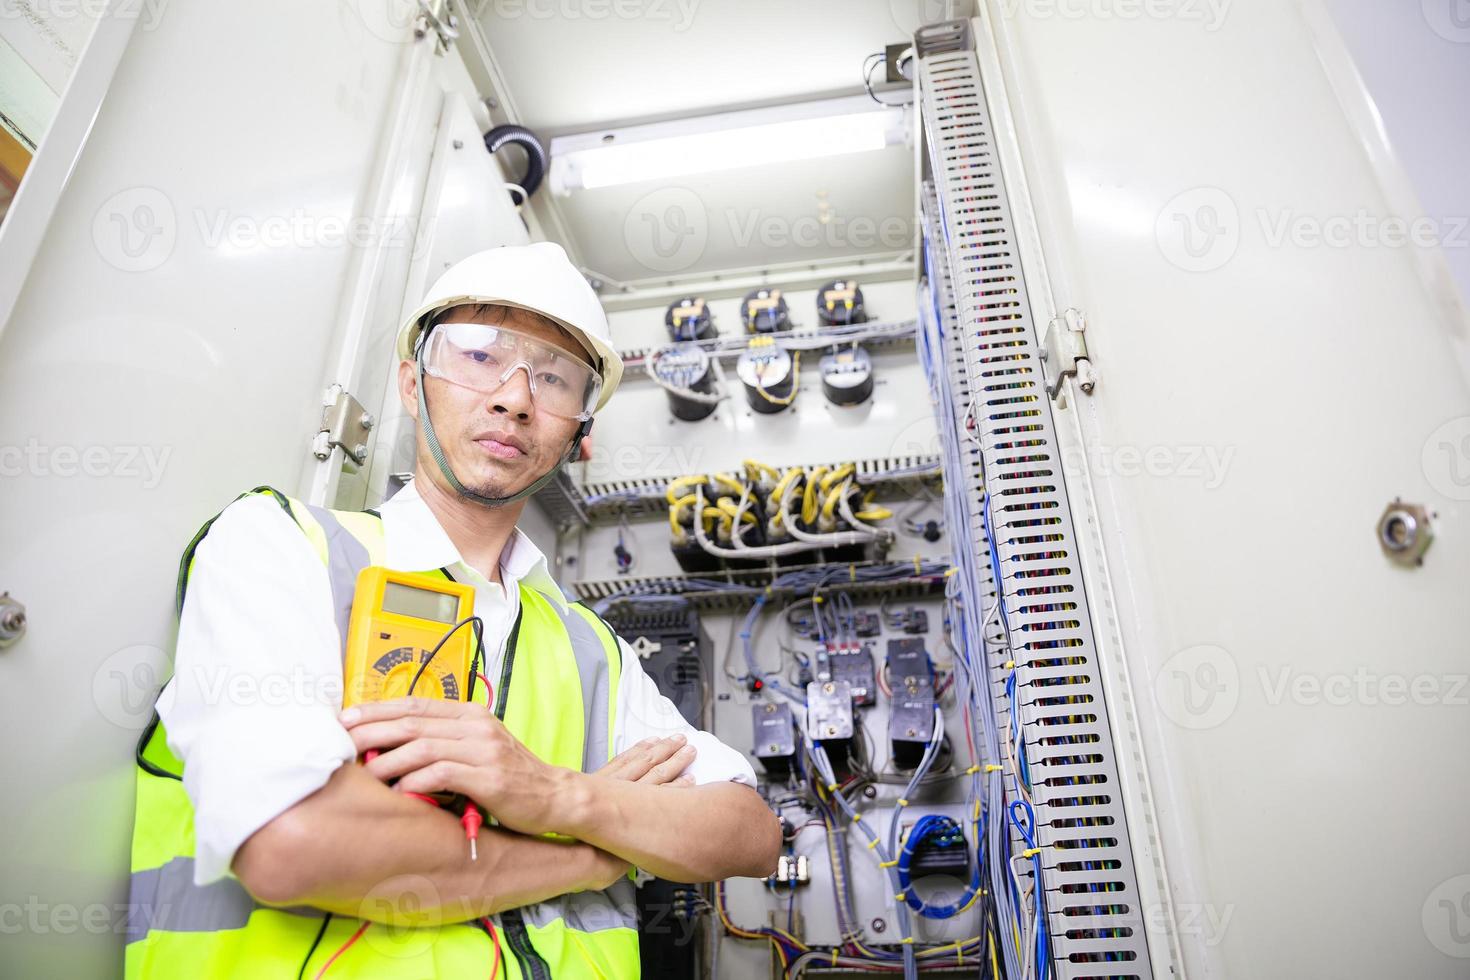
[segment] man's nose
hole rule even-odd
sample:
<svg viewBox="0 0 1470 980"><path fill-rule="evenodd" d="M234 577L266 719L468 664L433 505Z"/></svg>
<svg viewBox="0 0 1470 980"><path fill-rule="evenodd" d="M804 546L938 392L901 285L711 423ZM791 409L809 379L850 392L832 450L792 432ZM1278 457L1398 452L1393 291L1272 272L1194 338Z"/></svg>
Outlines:
<svg viewBox="0 0 1470 980"><path fill-rule="evenodd" d="M503 412L525 417L530 415L533 405L530 370L526 365L522 364L512 368L511 373L498 390L489 396L489 406L492 412Z"/></svg>

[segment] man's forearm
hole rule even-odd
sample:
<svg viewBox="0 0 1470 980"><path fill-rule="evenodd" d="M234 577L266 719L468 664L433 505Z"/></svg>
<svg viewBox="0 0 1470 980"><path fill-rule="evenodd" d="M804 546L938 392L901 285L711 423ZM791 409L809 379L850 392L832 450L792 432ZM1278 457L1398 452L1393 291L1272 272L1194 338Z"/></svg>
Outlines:
<svg viewBox="0 0 1470 980"><path fill-rule="evenodd" d="M775 872L781 841L779 821L753 789L731 782L685 788L652 786L573 773L561 818L562 832L626 860L655 876L678 882L701 882L736 876L765 877Z"/></svg>
<svg viewBox="0 0 1470 980"><path fill-rule="evenodd" d="M613 861L584 843L567 845L487 827L480 831L477 861L470 860L463 830L456 816L391 790L355 764L343 765L322 788L253 834L237 852L232 868L255 898L274 905L306 905L363 919L421 926L466 920L600 885Z"/></svg>

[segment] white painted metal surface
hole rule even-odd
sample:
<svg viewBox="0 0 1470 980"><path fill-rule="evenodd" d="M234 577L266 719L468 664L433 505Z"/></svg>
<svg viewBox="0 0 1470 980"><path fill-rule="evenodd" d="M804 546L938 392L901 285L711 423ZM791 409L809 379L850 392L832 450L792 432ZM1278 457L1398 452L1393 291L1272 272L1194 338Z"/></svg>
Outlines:
<svg viewBox="0 0 1470 980"><path fill-rule="evenodd" d="M1470 575L1470 388L1457 351L1467 327L1444 293L1425 289L1418 260L1393 235L1417 216L1390 194L1359 122L1362 94L1341 88L1334 38L1298 4L1200 5L1086 6L1086 16L1064 16L1061 5L991 4L977 25L986 62L1004 78L1036 222L1045 266L1040 315L1080 306L1101 382L1091 397L1069 388L1061 424L1074 430L1071 491L1097 530L1084 556L1090 586L1117 615L1098 640L1126 665L1109 677L1111 704L1136 711L1145 768L1124 776L1132 794L1152 793L1164 849L1155 868L1172 902L1147 910L1156 950L1177 940L1187 976L1461 976L1470 953L1470 848L1462 831L1469 774L1464 585ZM1439 515L1423 568L1398 568L1381 554L1374 525L1394 497L1425 504Z"/></svg>
<svg viewBox="0 0 1470 980"><path fill-rule="evenodd" d="M176 3L147 31L134 31L107 92L43 234L29 271L0 341L0 586L27 604L31 618L25 639L0 653L0 676L10 749L3 772L0 902L6 913L0 972L8 976L120 974L132 808L132 745L167 669L175 566L181 549L200 523L242 490L264 482L304 494L315 466L308 449L322 389L353 357L344 337L372 337L372 312L396 320L405 272L388 257L375 274L363 270L386 229L374 222L383 212L416 217L417 195L397 200L398 189L424 186L441 97L425 119L402 115L414 47L408 22L388 18L386 4L321 5Z"/></svg>

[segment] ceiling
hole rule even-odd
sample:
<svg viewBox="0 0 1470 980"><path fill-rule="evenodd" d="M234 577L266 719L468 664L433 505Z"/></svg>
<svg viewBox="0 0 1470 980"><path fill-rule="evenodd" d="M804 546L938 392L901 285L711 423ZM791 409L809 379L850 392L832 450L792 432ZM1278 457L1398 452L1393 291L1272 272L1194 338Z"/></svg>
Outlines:
<svg viewBox="0 0 1470 980"><path fill-rule="evenodd" d="M471 4L504 82L508 108L547 143L555 136L738 109L863 94L863 58L906 39L920 23L968 14L967 0L481 0ZM661 181L647 181L553 198L546 185L539 193L585 267L607 280L640 287L783 267L869 263L909 254L913 237L913 148L900 145L881 150L792 164L766 165ZM879 95L897 102L908 88L879 86Z"/></svg>

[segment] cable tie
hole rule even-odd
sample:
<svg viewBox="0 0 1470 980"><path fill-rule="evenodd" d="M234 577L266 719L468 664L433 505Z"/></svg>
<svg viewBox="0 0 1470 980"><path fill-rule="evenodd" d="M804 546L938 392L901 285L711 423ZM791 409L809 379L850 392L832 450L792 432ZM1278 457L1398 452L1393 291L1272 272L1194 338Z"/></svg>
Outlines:
<svg viewBox="0 0 1470 980"><path fill-rule="evenodd" d="M901 901L906 901L906 890L898 892L895 896L896 900Z"/></svg>
<svg viewBox="0 0 1470 980"><path fill-rule="evenodd" d="M914 568L916 577L921 574L920 559L916 553L913 557Z"/></svg>
<svg viewBox="0 0 1470 980"><path fill-rule="evenodd" d="M977 765L973 765L964 771L964 775L972 775L977 773L981 771L981 768Z"/></svg>
<svg viewBox="0 0 1470 980"><path fill-rule="evenodd" d="M827 785L828 792L836 793L839 785L834 782L829 782Z"/></svg>
<svg viewBox="0 0 1470 980"><path fill-rule="evenodd" d="M850 582L856 582L855 567L855 563L850 563L849 569L850 575Z"/></svg>
<svg viewBox="0 0 1470 980"><path fill-rule="evenodd" d="M1023 850L1020 855L1024 858L1032 858L1041 853L1044 847L1044 845Z"/></svg>
<svg viewBox="0 0 1470 980"><path fill-rule="evenodd" d="M952 566L943 573L943 577L948 578L958 573L959 569L956 567Z"/></svg>
<svg viewBox="0 0 1470 980"><path fill-rule="evenodd" d="M1017 665L1016 665L1015 661L1007 661L1002 665L1004 669L1015 669Z"/></svg>
<svg viewBox="0 0 1470 980"><path fill-rule="evenodd" d="M900 797L897 801L898 806L905 807L909 805L909 800Z"/></svg>
<svg viewBox="0 0 1470 980"><path fill-rule="evenodd" d="M912 945L916 942L915 938L911 936L907 937L904 937L901 941L902 944L908 944Z"/></svg>
<svg viewBox="0 0 1470 980"><path fill-rule="evenodd" d="M866 844L868 849L872 849L876 847L878 843L878 839L875 837Z"/></svg>
<svg viewBox="0 0 1470 980"><path fill-rule="evenodd" d="M984 768L984 772L988 773L990 772L1003 771L1003 766L998 764L987 764Z"/></svg>
<svg viewBox="0 0 1470 980"><path fill-rule="evenodd" d="M885 868L894 867L898 865L899 861L895 859L884 862L879 862L879 868Z"/></svg>

